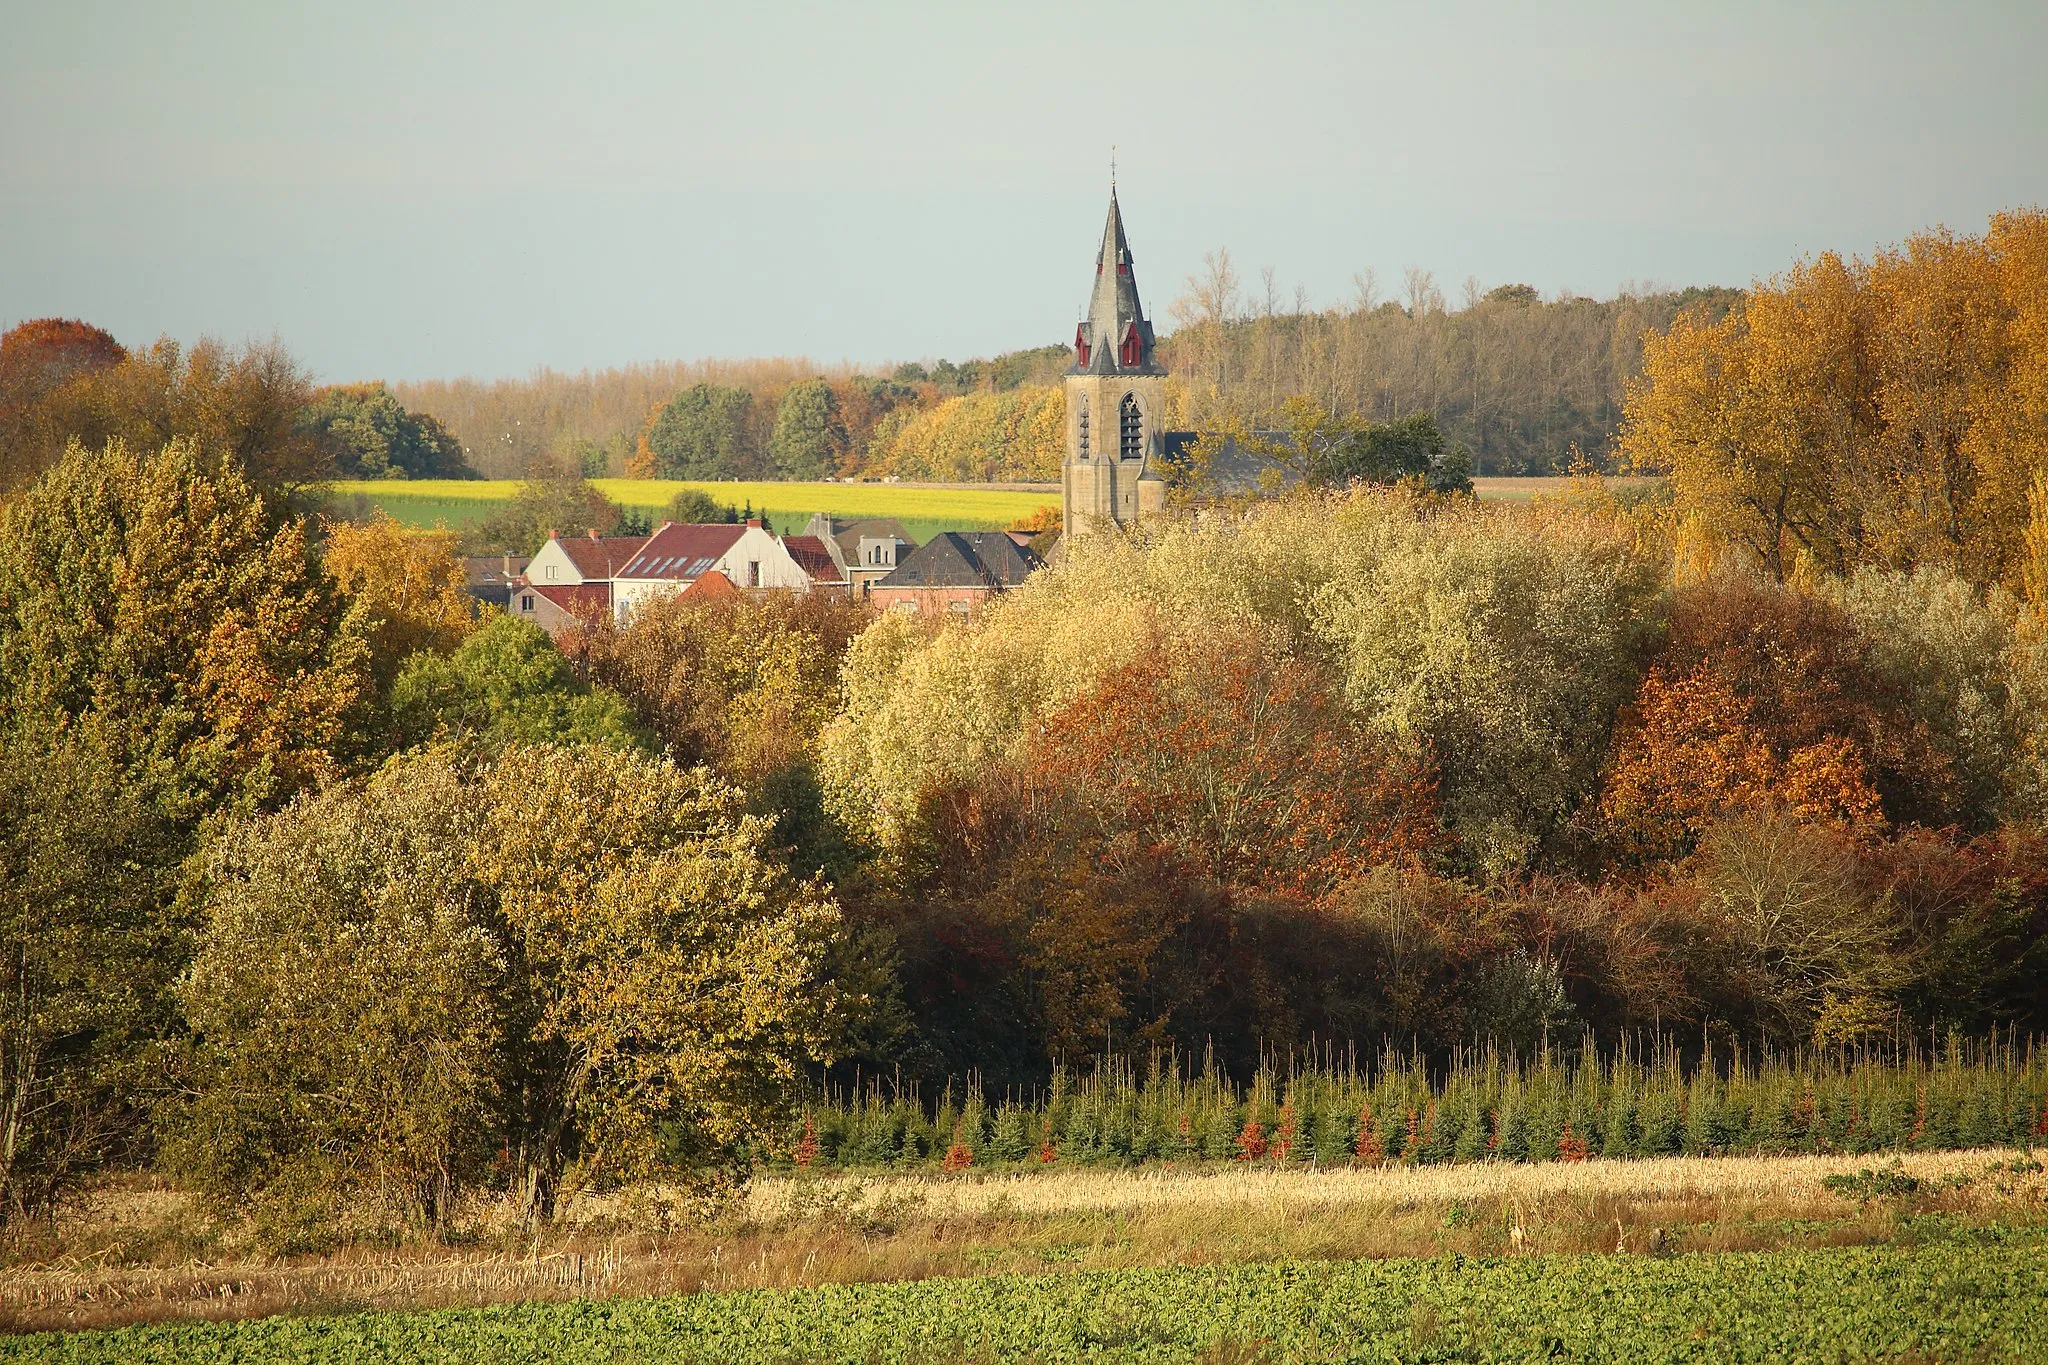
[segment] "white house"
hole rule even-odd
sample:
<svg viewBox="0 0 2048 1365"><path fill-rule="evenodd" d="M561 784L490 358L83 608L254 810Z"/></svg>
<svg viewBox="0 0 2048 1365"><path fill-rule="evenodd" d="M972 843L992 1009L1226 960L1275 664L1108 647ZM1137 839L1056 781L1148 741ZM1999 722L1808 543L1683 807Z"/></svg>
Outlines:
<svg viewBox="0 0 2048 1365"><path fill-rule="evenodd" d="M780 539L763 529L757 521L744 524L663 524L613 577L612 602L618 621L625 622L639 603L680 594L707 573L718 572L737 590L762 589L808 592L817 582Z"/></svg>
<svg viewBox="0 0 2048 1365"><path fill-rule="evenodd" d="M569 585L608 581L644 547L648 536L600 537L594 533L563 538L551 531L547 542L526 565L524 576L529 583L542 586Z"/></svg>

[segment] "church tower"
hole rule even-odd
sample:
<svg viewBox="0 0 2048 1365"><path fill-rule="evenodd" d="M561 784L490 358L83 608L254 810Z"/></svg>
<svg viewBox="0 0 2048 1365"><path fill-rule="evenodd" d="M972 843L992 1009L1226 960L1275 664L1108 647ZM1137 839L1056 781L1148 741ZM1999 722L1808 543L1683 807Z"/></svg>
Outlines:
<svg viewBox="0 0 2048 1365"><path fill-rule="evenodd" d="M1130 525L1165 510L1165 484L1160 472L1166 373L1156 360L1153 330L1143 315L1114 186L1086 318L1078 324L1074 339L1074 364L1065 374L1067 450L1063 473L1064 534L1072 536Z"/></svg>

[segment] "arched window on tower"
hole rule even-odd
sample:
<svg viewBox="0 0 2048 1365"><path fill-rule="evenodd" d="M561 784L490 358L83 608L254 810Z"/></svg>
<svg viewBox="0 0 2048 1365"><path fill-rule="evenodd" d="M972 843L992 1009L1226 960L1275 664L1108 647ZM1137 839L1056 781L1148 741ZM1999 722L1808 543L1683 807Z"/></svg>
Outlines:
<svg viewBox="0 0 2048 1365"><path fill-rule="evenodd" d="M1086 398L1079 399L1077 453L1079 460L1086 461L1090 456L1090 418Z"/></svg>
<svg viewBox="0 0 2048 1365"><path fill-rule="evenodd" d="M1127 322L1122 337L1119 350L1119 363L1125 368L1135 368L1143 363L1143 340L1137 329L1135 322Z"/></svg>
<svg viewBox="0 0 2048 1365"><path fill-rule="evenodd" d="M1126 394L1122 401L1120 411L1120 458L1127 460L1137 460L1143 457L1142 419L1140 409L1134 394Z"/></svg>
<svg viewBox="0 0 2048 1365"><path fill-rule="evenodd" d="M1077 323L1074 344L1077 367L1084 369L1088 366L1092 349L1087 336L1085 323Z"/></svg>

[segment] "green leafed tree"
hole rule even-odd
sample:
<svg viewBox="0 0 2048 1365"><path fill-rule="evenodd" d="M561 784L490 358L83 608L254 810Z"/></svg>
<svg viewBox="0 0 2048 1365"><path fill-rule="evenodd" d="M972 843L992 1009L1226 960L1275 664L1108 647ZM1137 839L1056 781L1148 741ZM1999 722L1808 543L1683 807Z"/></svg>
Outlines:
<svg viewBox="0 0 2048 1365"><path fill-rule="evenodd" d="M438 740L459 740L493 752L518 743L587 743L626 748L642 742L630 709L615 692L585 683L538 625L499 615L448 655L423 649L409 657L392 685L391 706L397 741L406 746Z"/></svg>
<svg viewBox="0 0 2048 1365"><path fill-rule="evenodd" d="M785 393L777 412L769 453L780 476L795 480L815 480L831 474L846 449L847 436L832 389L824 379L812 379L795 384Z"/></svg>
<svg viewBox="0 0 2048 1365"><path fill-rule="evenodd" d="M753 427L753 399L749 390L701 383L679 393L657 415L646 436L654 456L658 477L689 480L730 479L752 475L760 465Z"/></svg>
<svg viewBox="0 0 2048 1365"><path fill-rule="evenodd" d="M602 495L575 463L542 459L531 466L516 498L504 509L467 532L464 541L472 553L536 554L551 531L566 535L593 532L604 536L623 530L624 512Z"/></svg>
<svg viewBox="0 0 2048 1365"><path fill-rule="evenodd" d="M338 477L352 479L473 478L473 473L456 438L433 417L406 411L381 383L329 387L318 392L298 417L297 427L312 435Z"/></svg>
<svg viewBox="0 0 2048 1365"><path fill-rule="evenodd" d="M0 737L0 981L0 1228L47 1214L108 1158L131 1144L162 1075L154 1041L169 1032L169 988L182 961L177 926L163 911L185 839L152 795L131 782L91 721L67 731L13 728Z"/></svg>

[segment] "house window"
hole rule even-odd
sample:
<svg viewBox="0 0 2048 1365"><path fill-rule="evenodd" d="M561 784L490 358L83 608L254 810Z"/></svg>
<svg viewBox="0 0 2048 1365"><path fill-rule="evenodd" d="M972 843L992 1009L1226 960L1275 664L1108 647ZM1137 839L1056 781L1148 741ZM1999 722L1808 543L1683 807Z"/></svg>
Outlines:
<svg viewBox="0 0 2048 1365"><path fill-rule="evenodd" d="M964 616L970 613L970 603L962 599L954 599L947 604L947 610L952 614Z"/></svg>
<svg viewBox="0 0 2048 1365"><path fill-rule="evenodd" d="M1080 402L1078 421L1078 458L1083 461L1088 460L1090 453L1090 417L1085 397Z"/></svg>
<svg viewBox="0 0 2048 1365"><path fill-rule="evenodd" d="M749 561L747 565L747 587L752 588L757 588L761 586L761 566L759 561Z"/></svg>
<svg viewBox="0 0 2048 1365"><path fill-rule="evenodd" d="M557 581L558 577L558 567L550 564L546 569L546 576L549 582Z"/></svg>
<svg viewBox="0 0 2048 1365"><path fill-rule="evenodd" d="M527 612L533 611L534 607L534 597L530 594L522 595L521 602L522 611Z"/></svg>
<svg viewBox="0 0 2048 1365"><path fill-rule="evenodd" d="M1134 394L1126 394L1122 401L1120 409L1120 458L1127 460L1141 459L1143 455L1142 426L1141 412Z"/></svg>

